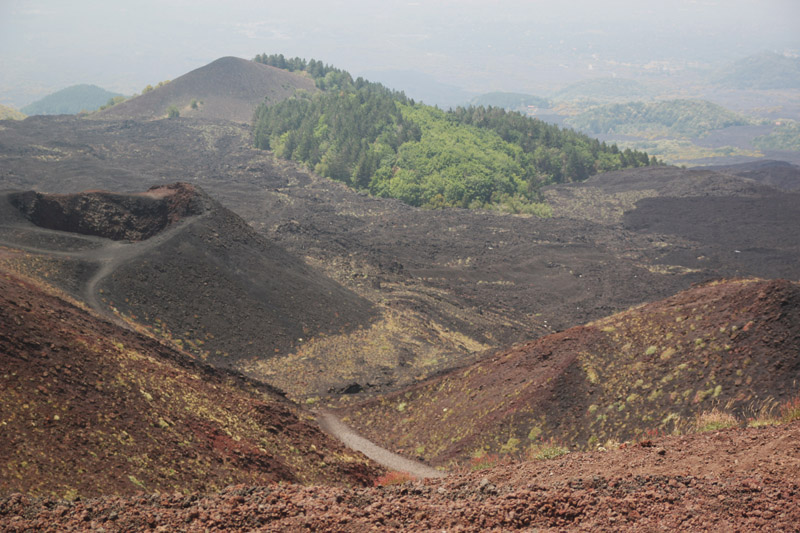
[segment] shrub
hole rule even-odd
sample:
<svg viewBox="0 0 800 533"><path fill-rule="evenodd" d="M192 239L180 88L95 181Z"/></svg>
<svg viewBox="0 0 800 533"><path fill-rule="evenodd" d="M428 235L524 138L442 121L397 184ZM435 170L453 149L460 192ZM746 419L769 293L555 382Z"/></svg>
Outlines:
<svg viewBox="0 0 800 533"><path fill-rule="evenodd" d="M167 117L170 119L176 118L180 116L180 112L176 106L172 105L167 110Z"/></svg>

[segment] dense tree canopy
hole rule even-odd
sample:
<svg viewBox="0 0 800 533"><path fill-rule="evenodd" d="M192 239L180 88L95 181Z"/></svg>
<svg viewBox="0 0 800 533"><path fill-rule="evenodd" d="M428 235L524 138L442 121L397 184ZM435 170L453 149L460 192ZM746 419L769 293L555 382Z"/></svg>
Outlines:
<svg viewBox="0 0 800 533"><path fill-rule="evenodd" d="M538 203L540 185L582 180L600 171L654 164L644 152L622 151L581 134L498 108L470 107L447 112L415 102L403 94L359 78L355 80L347 73L313 60L287 59L280 55L256 57L259 62L311 75L322 92L313 95L304 92L272 106L261 105L254 116L255 142L259 148L272 150L280 157L303 163L318 173L379 196L397 198L412 205L435 208L448 206L498 208L516 212L544 212Z"/></svg>

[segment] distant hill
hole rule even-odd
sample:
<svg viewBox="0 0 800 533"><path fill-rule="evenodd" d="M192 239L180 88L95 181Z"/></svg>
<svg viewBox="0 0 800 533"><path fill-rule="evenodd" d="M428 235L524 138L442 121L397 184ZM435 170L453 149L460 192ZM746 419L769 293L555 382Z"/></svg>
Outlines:
<svg viewBox="0 0 800 533"><path fill-rule="evenodd" d="M141 491L167 493L217 490L236 483L266 485L277 482L324 483L355 485L369 483L378 471L375 465L326 435L297 407L266 385L194 362L186 355L150 338L113 325L63 299L50 290L0 268L0 363L3 369L3 391L0 402L4 430L0 433L0 495L19 493L68 499L106 495L131 495ZM4 259L15 253L6 251Z"/></svg>
<svg viewBox="0 0 800 533"><path fill-rule="evenodd" d="M81 84L69 87L51 94L21 109L26 115L45 115L74 114L84 111L93 111L98 109L114 97L121 96L120 94L111 92L94 85Z"/></svg>
<svg viewBox="0 0 800 533"><path fill-rule="evenodd" d="M498 92L493 92L480 95L471 100L470 104L474 106L487 106L500 107L512 111L517 111L524 112L529 106L544 108L550 107L551 103L548 99L528 94L520 93Z"/></svg>
<svg viewBox="0 0 800 533"><path fill-rule="evenodd" d="M96 114L96 118L123 118L154 119L166 117L171 107L182 116L229 120L242 123L251 123L255 109L263 102L275 103L291 96L298 90L316 91L314 81L308 77L251 61L233 57L223 57L205 66L192 71L174 80L137 97L133 98Z"/></svg>
<svg viewBox="0 0 800 533"><path fill-rule="evenodd" d="M272 105L258 107L254 124L255 145L259 148L271 150L280 157L303 163L315 172L377 196L396 198L410 205L434 208L454 207L499 209L505 211L547 216L547 208L539 203L538 189L545 183L579 181L601 171L660 164L643 152L619 149L571 130L563 129L503 108L459 107L447 112L410 99L404 94L331 67L321 68L319 62L280 56L268 56L265 61L291 69L301 69L313 77L322 92L313 95L303 94Z"/></svg>
<svg viewBox="0 0 800 533"><path fill-rule="evenodd" d="M702 100L684 100L683 99L653 102L634 102L605 105L593 108L566 120L570 126L590 134L607 134L630 135L645 137L662 136L695 138L717 129L751 124L749 119L713 103Z"/></svg>
<svg viewBox="0 0 800 533"><path fill-rule="evenodd" d="M776 127L773 131L766 135L757 137L753 140L753 144L760 149L765 150L781 150L800 151L800 123L791 121L788 121Z"/></svg>
<svg viewBox="0 0 800 533"><path fill-rule="evenodd" d="M552 95L552 99L571 101L580 100L603 101L637 100L646 99L653 96L652 92L644 85L634 80L619 78L597 78L574 83L558 91Z"/></svg>
<svg viewBox="0 0 800 533"><path fill-rule="evenodd" d="M759 54L747 57L737 61L720 71L714 76L713 81L717 84L727 87L739 89L795 89L800 88L800 58L794 57L789 57L771 52L764 52Z"/></svg>
<svg viewBox="0 0 800 533"><path fill-rule="evenodd" d="M0 105L0 120L20 120L25 119L26 115L19 111L11 107Z"/></svg>
<svg viewBox="0 0 800 533"><path fill-rule="evenodd" d="M774 400L785 401L796 393L800 348L797 326L800 316L800 285L791 282L746 280L714 283L684 291L671 298L611 316L585 326L576 327L503 352L479 362L350 410L350 420L373 437L441 465L485 452L518 453L552 439L569 448L592 448L607 441L629 441L648 430L668 433L692 424L695 416L715 405L726 406L741 416Z"/></svg>

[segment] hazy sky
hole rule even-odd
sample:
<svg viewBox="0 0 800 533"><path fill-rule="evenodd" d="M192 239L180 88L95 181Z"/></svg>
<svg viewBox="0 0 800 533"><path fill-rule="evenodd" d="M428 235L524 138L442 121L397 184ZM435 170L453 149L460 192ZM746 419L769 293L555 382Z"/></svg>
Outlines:
<svg viewBox="0 0 800 533"><path fill-rule="evenodd" d="M652 61L696 62L702 65L721 64L763 50L800 52L800 0L528 0L380 0L235 0L227 2L198 0L0 0L0 102L19 107L55 90L79 83L91 83L130 95L146 85L173 78L225 55L250 58L261 52L320 59L355 74L397 70L414 71L433 76L436 80L472 91L498 90L540 92L546 87L608 72L621 64L640 66Z"/></svg>

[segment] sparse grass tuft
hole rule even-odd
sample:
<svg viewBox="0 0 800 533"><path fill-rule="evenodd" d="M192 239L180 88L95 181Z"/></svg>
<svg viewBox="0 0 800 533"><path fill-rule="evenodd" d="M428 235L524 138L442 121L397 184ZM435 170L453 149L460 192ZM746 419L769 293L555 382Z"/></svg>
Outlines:
<svg viewBox="0 0 800 533"><path fill-rule="evenodd" d="M698 416L696 422L696 429L701 432L715 431L738 426L739 424L738 420L732 414L722 411L716 407L709 411L705 411Z"/></svg>
<svg viewBox="0 0 800 533"><path fill-rule="evenodd" d="M552 438L550 440L541 442L530 446L527 450L526 454L528 460L549 460L569 453L569 449L559 441Z"/></svg>
<svg viewBox="0 0 800 533"><path fill-rule="evenodd" d="M788 423L800 419L800 394L780 405L779 410L780 421L783 423Z"/></svg>

